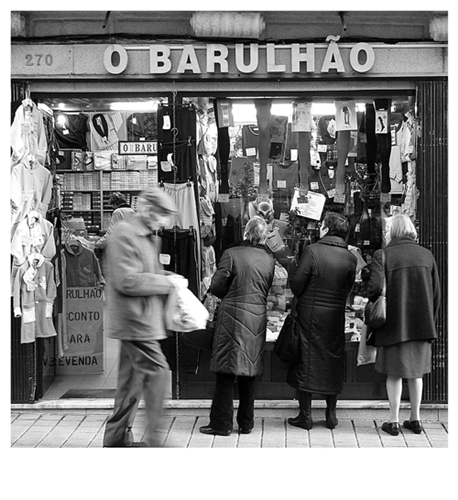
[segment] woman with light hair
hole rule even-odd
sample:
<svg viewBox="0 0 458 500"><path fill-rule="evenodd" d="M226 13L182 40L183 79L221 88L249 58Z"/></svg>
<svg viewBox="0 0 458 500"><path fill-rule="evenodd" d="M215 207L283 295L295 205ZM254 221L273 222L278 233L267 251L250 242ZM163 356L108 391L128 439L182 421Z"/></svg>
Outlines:
<svg viewBox="0 0 458 500"><path fill-rule="evenodd" d="M236 418L240 433L249 434L254 426L255 377L262 373L262 361L266 338L267 322L267 296L274 277L274 258L264 245L268 235L267 223L262 217L254 216L246 225L243 242L240 246L229 248L223 252L210 286L209 292L222 299L218 308L210 366L210 370L216 373L216 385L210 413L210 424L199 428L201 433L213 435L230 436L233 426L233 406L234 382L237 382L239 402Z"/></svg>
<svg viewBox="0 0 458 500"><path fill-rule="evenodd" d="M408 215L400 214L392 217L390 227L390 241L384 249L376 251L373 256L372 270L368 288L368 298L375 301L382 291L384 275L386 279L386 293L387 319L383 326L374 330L374 341L378 351L374 370L387 375L386 386L390 410L390 420L382 424L382 430L394 436L400 433L399 416L403 379L407 379L411 407L409 419L403 422L403 427L419 435L422 431L420 412L423 384L422 376L431 371L431 342L438 337L435 324L440 304L440 286L436 263L431 252L417 243L417 233L414 225ZM382 252L385 252L385 270L382 263Z"/></svg>

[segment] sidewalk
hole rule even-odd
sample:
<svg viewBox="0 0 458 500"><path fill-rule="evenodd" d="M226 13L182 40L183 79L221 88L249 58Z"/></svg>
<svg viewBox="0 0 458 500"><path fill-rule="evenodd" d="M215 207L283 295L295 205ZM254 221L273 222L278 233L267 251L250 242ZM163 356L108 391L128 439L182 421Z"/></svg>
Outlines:
<svg viewBox="0 0 458 500"><path fill-rule="evenodd" d="M417 435L406 429L401 429L399 436L393 437L381 430L382 423L388 419L388 407L386 402L363 402L339 401L338 408L339 425L333 430L326 429L324 419L324 404L319 401L315 402L313 411L314 427L309 432L287 424L287 418L297 414L297 406L292 402L258 401L255 410L255 428L250 435L239 435L236 427L230 437L212 436L201 434L198 427L208 424L209 401L170 401L165 402L163 426L164 446L176 448L448 448L448 426L447 405L422 405L424 433ZM11 448L101 448L106 419L111 415L113 400L68 400L63 401L48 401L31 405L12 405L11 416ZM141 403L133 430L136 442L142 440L145 423L145 412ZM408 404L402 404L400 421L408 418Z"/></svg>

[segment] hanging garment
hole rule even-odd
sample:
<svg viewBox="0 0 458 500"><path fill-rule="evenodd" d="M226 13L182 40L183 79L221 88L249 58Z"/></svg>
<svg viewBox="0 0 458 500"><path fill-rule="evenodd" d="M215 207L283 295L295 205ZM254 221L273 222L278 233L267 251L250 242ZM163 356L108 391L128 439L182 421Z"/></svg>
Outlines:
<svg viewBox="0 0 458 500"><path fill-rule="evenodd" d="M212 245L208 246L202 246L202 279L207 278L211 278L216 270L216 258L214 249Z"/></svg>
<svg viewBox="0 0 458 500"><path fill-rule="evenodd" d="M87 135L89 130L88 125L89 117L83 113L75 114L68 114L59 112L55 112L54 118L55 124L55 134L60 148L88 150Z"/></svg>
<svg viewBox="0 0 458 500"><path fill-rule="evenodd" d="M247 157L256 157L258 154L259 130L258 126L254 124L250 124L242 126L242 147L243 155Z"/></svg>
<svg viewBox="0 0 458 500"><path fill-rule="evenodd" d="M37 161L31 163L24 161L13 167L11 174L11 204L12 208L11 219L12 230L11 235L12 237L17 226L31 210L35 210L43 216L46 216L52 193L52 177L48 169L44 167Z"/></svg>
<svg viewBox="0 0 458 500"><path fill-rule="evenodd" d="M91 116L89 122L91 137L91 148L93 151L114 150L118 150L118 142L120 138L118 136L118 131L123 121L120 113L111 114L107 113L96 113Z"/></svg>
<svg viewBox="0 0 458 500"><path fill-rule="evenodd" d="M176 142L188 141L189 137L195 144L196 138L196 112L195 108L190 106L176 105L174 110L173 105L162 105L158 107L158 141L165 143L172 143L175 137ZM173 121L175 117L175 122Z"/></svg>
<svg viewBox="0 0 458 500"><path fill-rule="evenodd" d="M270 122L270 148L269 157L272 159L279 159L282 157L285 146L286 140L288 121L288 116L278 116L272 115Z"/></svg>
<svg viewBox="0 0 458 500"><path fill-rule="evenodd" d="M126 119L127 137L127 141L138 141L142 140L151 141L158 139L157 122L157 113L133 113Z"/></svg>
<svg viewBox="0 0 458 500"><path fill-rule="evenodd" d="M31 99L24 99L16 111L10 133L10 145L12 150L11 163L12 168L28 157L28 155L33 155L39 163L43 166L45 165L46 156L48 145L42 115L37 106Z"/></svg>
<svg viewBox="0 0 458 500"><path fill-rule="evenodd" d="M217 172L217 162L215 156L199 156L198 162L200 169L200 174L201 184L206 194L212 202L217 202L219 193L219 186Z"/></svg>
<svg viewBox="0 0 458 500"><path fill-rule="evenodd" d="M294 187L298 185L299 181L298 168L298 162L294 162L287 165L274 164L272 167L273 179L272 188L274 191L280 189L286 193L286 194L291 195L294 191Z"/></svg>
<svg viewBox="0 0 458 500"><path fill-rule="evenodd" d="M31 211L18 225L11 242L11 254L13 257L13 266L21 266L26 260L27 256L33 253L37 253L42 254L44 258L49 260L53 258L56 252L53 224L47 220L36 211Z"/></svg>
<svg viewBox="0 0 458 500"><path fill-rule="evenodd" d="M161 255L171 256L168 264L164 264L164 270L178 273L188 279L188 288L199 298L200 280L199 274L200 260L200 255L197 244L197 234L195 230L173 228L161 230L158 234L162 241L161 251ZM188 345L178 338L178 354L177 351L177 342L174 335L161 342L161 346L169 364L171 370L177 370L177 359L178 357L179 370L188 373L196 373L198 365L198 350Z"/></svg>
<svg viewBox="0 0 458 500"><path fill-rule="evenodd" d="M395 194L400 194L403 190L403 183L402 150L406 148L402 145L405 126L404 128L400 117L396 115L392 115L390 124L391 130L391 147L389 161L389 174L391 187L390 189L390 193Z"/></svg>
<svg viewBox="0 0 458 500"><path fill-rule="evenodd" d="M209 111L198 110L196 115L197 117L196 138L197 148L197 153L204 156L215 155L218 145L218 130L214 115L213 107L208 110Z"/></svg>
<svg viewBox="0 0 458 500"><path fill-rule="evenodd" d="M177 141L175 144L171 143L159 142L158 147L158 181L170 182L174 182L174 174L173 167L168 160L169 155L175 153L174 163L177 169L176 174L176 180L179 182L187 181L190 179L197 184L197 159L195 142L193 139L184 141Z"/></svg>
<svg viewBox="0 0 458 500"><path fill-rule="evenodd" d="M176 225L182 229L188 229L192 227L197 230L199 227L199 221L195 199L194 192L194 187L192 182L187 183L182 183L178 184L168 183L164 183L164 191L170 195L175 202L177 207L177 214L171 218L175 220L173 221L172 226Z"/></svg>
<svg viewBox="0 0 458 500"><path fill-rule="evenodd" d="M15 277L13 302L14 308L14 317L21 317L21 343L29 343L33 342L38 338L46 338L56 336L52 318L53 314L53 303L56 296L56 287L54 279L54 269L51 263L43 258L41 254L31 254L19 269Z"/></svg>
<svg viewBox="0 0 458 500"><path fill-rule="evenodd" d="M66 287L99 287L104 285L105 281L102 274L99 261L92 250L85 248L79 240L75 239L71 239L66 242L64 246L65 254Z"/></svg>
<svg viewBox="0 0 458 500"><path fill-rule="evenodd" d="M45 105L40 103L38 107L42 116L45 133L47 144L46 158L45 161L44 166L54 173L56 168L58 152L59 152L59 147L55 133L54 121L53 114L52 110Z"/></svg>

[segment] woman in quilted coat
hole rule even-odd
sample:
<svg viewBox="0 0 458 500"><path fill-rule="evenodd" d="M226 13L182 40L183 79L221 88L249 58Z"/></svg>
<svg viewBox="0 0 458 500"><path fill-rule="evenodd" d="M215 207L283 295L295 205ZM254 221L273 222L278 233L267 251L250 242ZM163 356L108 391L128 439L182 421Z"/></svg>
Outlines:
<svg viewBox="0 0 458 500"><path fill-rule="evenodd" d="M349 230L349 224L346 216L329 211L325 216L320 229L320 241L305 248L296 269L290 268L290 285L297 304L296 309L298 322L300 326L300 361L296 364L290 365L287 376L287 383L298 390L299 407L300 411L297 417L288 419L288 424L309 430L314 425L311 414L312 394L317 393L325 396L327 405L326 414L326 426L332 430L338 423L336 412L337 395L342 391L344 375L345 335L345 305L355 279L356 257L348 250L345 239Z"/></svg>
<svg viewBox="0 0 458 500"><path fill-rule="evenodd" d="M266 337L267 319L267 295L273 281L275 265L273 256L264 246L267 236L267 223L263 218L256 216L249 220L245 228L244 241L240 246L230 248L224 251L211 282L210 293L222 299L218 308L210 367L211 371L216 372L216 385L210 413L210 424L200 428L200 433L227 436L231 435L233 424L233 393L235 380L237 380L239 399L239 407L237 413L237 422L241 433L249 434L254 426L255 379L262 373L262 361Z"/></svg>

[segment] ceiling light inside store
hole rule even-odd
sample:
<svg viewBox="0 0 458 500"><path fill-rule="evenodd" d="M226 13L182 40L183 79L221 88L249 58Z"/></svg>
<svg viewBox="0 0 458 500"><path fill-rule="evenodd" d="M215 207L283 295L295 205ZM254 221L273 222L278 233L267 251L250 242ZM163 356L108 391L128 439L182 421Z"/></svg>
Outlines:
<svg viewBox="0 0 458 500"><path fill-rule="evenodd" d="M158 105L158 101L154 100L148 100L150 101L132 102L116 102L110 103L110 109L114 111L153 111L157 110Z"/></svg>

